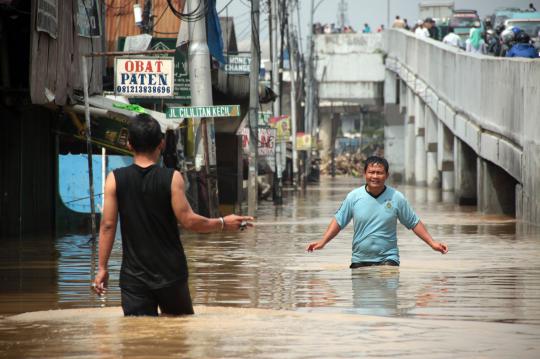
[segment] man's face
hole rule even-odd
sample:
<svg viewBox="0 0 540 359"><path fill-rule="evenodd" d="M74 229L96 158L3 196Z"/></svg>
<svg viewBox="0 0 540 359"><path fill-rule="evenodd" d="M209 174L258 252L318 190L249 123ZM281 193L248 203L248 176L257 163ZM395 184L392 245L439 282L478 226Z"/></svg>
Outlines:
<svg viewBox="0 0 540 359"><path fill-rule="evenodd" d="M365 172L365 176L366 182L369 187L373 189L383 188L385 184L386 179L388 178L388 174L385 170L384 166L381 164L369 164Z"/></svg>

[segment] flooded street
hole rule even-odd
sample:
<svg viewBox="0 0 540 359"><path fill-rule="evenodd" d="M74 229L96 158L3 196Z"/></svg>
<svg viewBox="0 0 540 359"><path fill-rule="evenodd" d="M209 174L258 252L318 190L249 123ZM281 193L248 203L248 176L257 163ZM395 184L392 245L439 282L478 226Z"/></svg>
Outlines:
<svg viewBox="0 0 540 359"><path fill-rule="evenodd" d="M90 291L91 278L97 262L95 247L84 236L66 236L55 240L27 239L0 242L0 319L0 357L19 358L92 357L286 358L417 357L540 358L540 228L523 225L508 217L480 216L474 207L456 206L449 194L426 188L398 187L407 197L435 239L449 244L449 253L444 256L432 250L402 226L397 226L402 266L350 269L352 223L321 251L305 253L307 243L320 239L334 213L348 192L360 183L358 178L323 178L320 185L309 187L305 193L286 192L285 204L278 209L269 202L260 203L256 227L245 232L207 235L183 234L182 239L187 254L190 271L190 285L196 316L180 318L122 318L119 299L118 276L120 265L121 242L116 240L110 264L111 280L108 295L100 299Z"/></svg>

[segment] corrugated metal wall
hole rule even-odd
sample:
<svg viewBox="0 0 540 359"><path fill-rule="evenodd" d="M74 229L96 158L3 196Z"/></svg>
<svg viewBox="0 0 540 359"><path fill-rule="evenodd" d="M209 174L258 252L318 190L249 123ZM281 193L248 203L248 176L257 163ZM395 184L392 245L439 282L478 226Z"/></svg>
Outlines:
<svg viewBox="0 0 540 359"><path fill-rule="evenodd" d="M31 24L30 93L33 104L45 104L51 102L61 105L65 105L74 89L82 89L81 64L81 55L89 53L102 51L102 38L89 38L78 36L76 22L78 9L76 1L58 1L58 31L56 40L44 32L37 32L36 25L37 0L33 0L31 6ZM93 63L89 65L88 73L92 73L90 85L90 93L102 92L102 72L103 62L98 59L94 59ZM54 96L52 102L46 93L47 88Z"/></svg>
<svg viewBox="0 0 540 359"><path fill-rule="evenodd" d="M49 236L54 233L54 211L55 175L54 142L51 128L54 121L54 113L40 106L29 105L10 109L0 108L2 119L0 125L0 238L30 236L30 235Z"/></svg>
<svg viewBox="0 0 540 359"><path fill-rule="evenodd" d="M143 7L144 1L131 0L119 1L108 0L105 2L106 10L106 24L107 46L107 51L117 51L117 41L119 37L131 36L141 34L141 29L135 24L133 10L133 5L138 2ZM149 34L156 37L176 38L180 27L180 19L177 18L170 9L166 0L155 0L153 1L154 31ZM183 9L184 0L173 0L172 3L179 9Z"/></svg>

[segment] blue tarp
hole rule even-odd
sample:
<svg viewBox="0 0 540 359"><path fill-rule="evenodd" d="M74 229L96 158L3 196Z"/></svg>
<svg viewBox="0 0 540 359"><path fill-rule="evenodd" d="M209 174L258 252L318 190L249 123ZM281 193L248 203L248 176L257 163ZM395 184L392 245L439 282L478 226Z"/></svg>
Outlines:
<svg viewBox="0 0 540 359"><path fill-rule="evenodd" d="M227 62L223 54L223 41L221 27L218 14L216 8L216 0L208 0L208 4L209 10L207 16L206 28L207 30L207 41L210 53L213 57L221 63L225 64Z"/></svg>

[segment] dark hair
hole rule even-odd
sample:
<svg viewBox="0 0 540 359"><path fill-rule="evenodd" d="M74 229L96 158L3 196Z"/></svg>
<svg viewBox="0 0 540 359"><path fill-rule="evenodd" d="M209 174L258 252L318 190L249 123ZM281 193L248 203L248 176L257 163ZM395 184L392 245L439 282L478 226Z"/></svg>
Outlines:
<svg viewBox="0 0 540 359"><path fill-rule="evenodd" d="M400 16L398 15L397 14L395 18L397 19L400 19Z"/></svg>
<svg viewBox="0 0 540 359"><path fill-rule="evenodd" d="M454 27L450 26L448 28L448 33L453 33L454 31Z"/></svg>
<svg viewBox="0 0 540 359"><path fill-rule="evenodd" d="M128 129L129 131L128 140L135 152L142 152L140 153L150 152L156 149L160 143L163 137L159 123L149 114L143 113L131 118Z"/></svg>
<svg viewBox="0 0 540 359"><path fill-rule="evenodd" d="M530 36L526 33L523 30L516 35L516 41L519 43L529 43L530 41Z"/></svg>
<svg viewBox="0 0 540 359"><path fill-rule="evenodd" d="M378 164L383 166L385 170L386 173L388 173L389 169L389 165L386 159L383 158L378 156L371 156L366 159L364 167L364 172L366 172L369 165Z"/></svg>

